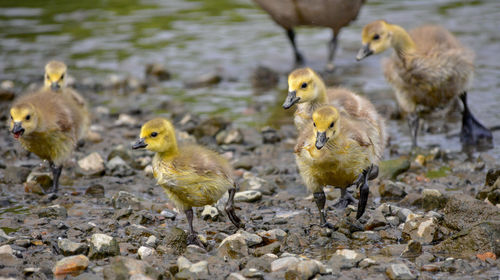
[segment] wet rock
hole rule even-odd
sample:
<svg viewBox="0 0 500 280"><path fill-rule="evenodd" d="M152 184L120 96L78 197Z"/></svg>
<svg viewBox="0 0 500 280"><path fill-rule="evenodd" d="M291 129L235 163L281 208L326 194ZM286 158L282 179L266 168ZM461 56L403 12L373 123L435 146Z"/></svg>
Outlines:
<svg viewBox="0 0 500 280"><path fill-rule="evenodd" d="M203 275L208 274L208 262L206 261L201 261L191 265L189 269L190 272L195 274L199 274Z"/></svg>
<svg viewBox="0 0 500 280"><path fill-rule="evenodd" d="M108 170L108 173L112 175L113 176L119 177L123 177L130 176L135 174L135 172L121 157L117 156L114 156L110 161L106 163L106 166Z"/></svg>
<svg viewBox="0 0 500 280"><path fill-rule="evenodd" d="M119 114L118 118L114 123L115 126L120 127L133 127L137 125L138 124L138 120L131 116L127 114Z"/></svg>
<svg viewBox="0 0 500 280"><path fill-rule="evenodd" d="M285 274L285 279L290 280L294 279L303 280L307 280L313 278L315 275L326 272L325 266L320 262L316 260L305 260L291 265L287 270Z"/></svg>
<svg viewBox="0 0 500 280"><path fill-rule="evenodd" d="M158 251L164 254L180 255L186 250L187 244L187 233L181 229L176 227L173 227L167 232L161 244L157 248Z"/></svg>
<svg viewBox="0 0 500 280"><path fill-rule="evenodd" d="M86 189L85 194L85 195L96 198L103 198L105 193L104 186L103 186L100 184L94 184Z"/></svg>
<svg viewBox="0 0 500 280"><path fill-rule="evenodd" d="M261 131L261 133L263 137L263 142L267 144L273 144L281 141L281 137L276 130L270 127L264 127Z"/></svg>
<svg viewBox="0 0 500 280"><path fill-rule="evenodd" d="M271 263L279 258L274 254L266 254L256 258L251 258L246 265L247 268L254 268L263 271L267 272L271 272Z"/></svg>
<svg viewBox="0 0 500 280"><path fill-rule="evenodd" d="M364 229L371 230L378 227L385 226L387 223L387 221L385 217L381 211L376 211L378 210L374 211L367 222Z"/></svg>
<svg viewBox="0 0 500 280"><path fill-rule="evenodd" d="M235 272L231 273L226 279L227 280L246 280L247 278L240 274Z"/></svg>
<svg viewBox="0 0 500 280"><path fill-rule="evenodd" d="M230 123L229 121L221 117L211 117L213 118L209 118L202 121L191 130L193 131L187 131L193 134L197 139L200 139L207 136L209 137L213 137L226 128Z"/></svg>
<svg viewBox="0 0 500 280"><path fill-rule="evenodd" d="M168 219L175 220L176 214L176 213L170 210L166 209L165 209L161 211L160 215Z"/></svg>
<svg viewBox="0 0 500 280"><path fill-rule="evenodd" d="M125 232L129 238L137 239L143 237L148 237L152 235L158 236L159 234L155 231L149 228L136 224L131 224L125 228Z"/></svg>
<svg viewBox="0 0 500 280"><path fill-rule="evenodd" d="M238 234L241 234L244 238L248 247L251 247L262 243L263 239L259 235L251 233L245 231L240 229L239 231L238 229Z"/></svg>
<svg viewBox="0 0 500 280"><path fill-rule="evenodd" d="M111 259L111 263L103 268L103 276L105 280L133 279L138 279L142 280L151 279L155 280L158 279L162 279L161 275L158 271L145 261L138 260L127 257L119 256Z"/></svg>
<svg viewBox="0 0 500 280"><path fill-rule="evenodd" d="M231 235L224 239L221 243L217 249L217 255L223 257L227 257L233 259L239 259L248 255L249 254L247 245L245 237L239 233Z"/></svg>
<svg viewBox="0 0 500 280"><path fill-rule="evenodd" d="M79 170L77 172L82 175L87 176L99 176L104 174L105 170L104 161L98 152L94 152L89 155L83 158L78 161Z"/></svg>
<svg viewBox="0 0 500 280"><path fill-rule="evenodd" d="M497 169L489 169L486 176L485 182L485 186L493 186L500 176L500 168L495 168Z"/></svg>
<svg viewBox="0 0 500 280"><path fill-rule="evenodd" d="M400 220L402 222L406 222L409 218L410 217L415 214L410 210L405 208L399 208L396 214Z"/></svg>
<svg viewBox="0 0 500 280"><path fill-rule="evenodd" d="M299 259L295 257L283 257L272 262L271 265L271 271L274 272L282 270L284 270L289 267L299 262Z"/></svg>
<svg viewBox="0 0 500 280"><path fill-rule="evenodd" d="M129 221L133 224L145 225L152 224L155 222L155 218L151 212L152 211L143 210L139 210L141 211L133 212L129 219Z"/></svg>
<svg viewBox="0 0 500 280"><path fill-rule="evenodd" d="M269 89L275 87L279 81L279 74L275 71L267 67L260 65L253 71L251 78L252 86L257 89L259 90L260 89L264 90L265 89Z"/></svg>
<svg viewBox="0 0 500 280"><path fill-rule="evenodd" d="M393 280L409 280L416 279L416 278L405 264L392 264L387 268L386 273L389 278Z"/></svg>
<svg viewBox="0 0 500 280"><path fill-rule="evenodd" d="M149 247L154 248L156 247L158 240L157 236L151 235L147 240L145 244Z"/></svg>
<svg viewBox="0 0 500 280"><path fill-rule="evenodd" d="M380 236L377 232L371 231L358 231L360 232L355 232L351 235L353 239L361 241L365 243L377 243L381 241L381 237Z"/></svg>
<svg viewBox="0 0 500 280"><path fill-rule="evenodd" d="M486 252L493 252L495 255L500 256L500 222L496 221L490 222L481 222L473 224L470 228L461 231L446 239L432 248L431 252L442 255L450 255L461 258L472 257L479 253Z"/></svg>
<svg viewBox="0 0 500 280"><path fill-rule="evenodd" d="M142 246L138 249L137 253L140 258L140 259L144 259L148 257L152 256L156 253L155 250L149 247L143 246Z"/></svg>
<svg viewBox="0 0 500 280"><path fill-rule="evenodd" d="M268 254L279 254L281 249L281 245L280 242L273 242L273 243L260 247L256 248L253 254L255 255L253 256L259 257Z"/></svg>
<svg viewBox="0 0 500 280"><path fill-rule="evenodd" d="M0 255L3 254L8 254L13 255L14 252L13 251L10 245L2 245L4 246L0 246Z"/></svg>
<svg viewBox="0 0 500 280"><path fill-rule="evenodd" d="M410 240L406 246L406 247L402 253L401 256L407 258L415 258L422 254L422 246L420 242L414 240Z"/></svg>
<svg viewBox="0 0 500 280"><path fill-rule="evenodd" d="M476 197L476 198L485 201L483 200L488 200L491 204L495 205L500 204L500 179L497 179L493 185L491 186L486 185L483 189L479 191Z"/></svg>
<svg viewBox="0 0 500 280"><path fill-rule="evenodd" d="M58 245L59 249L64 256L68 256L81 254L86 255L88 250L89 249L87 245L83 243L79 243L71 241L68 239L61 239L59 240L58 241Z"/></svg>
<svg viewBox="0 0 500 280"><path fill-rule="evenodd" d="M191 267L192 263L185 257L184 256L180 256L177 260L177 264L179 271L187 270Z"/></svg>
<svg viewBox="0 0 500 280"><path fill-rule="evenodd" d="M440 191L435 189L424 189L422 192L422 207L427 211L434 209L440 209L444 206L446 202L446 198L442 195Z"/></svg>
<svg viewBox="0 0 500 280"><path fill-rule="evenodd" d="M241 191L245 191L252 190L258 191L265 195L270 195L274 194L278 186L273 182L268 181L256 176L249 172L245 172L243 175L244 180L242 182L239 186Z"/></svg>
<svg viewBox="0 0 500 280"><path fill-rule="evenodd" d="M122 191L120 191L112 197L112 202L114 209L130 208L135 210L139 210L140 208L140 201L132 194L128 192Z"/></svg>
<svg viewBox="0 0 500 280"><path fill-rule="evenodd" d="M257 235L258 235L263 238L266 242L267 243L277 241L282 241L286 238L287 234L286 232L281 229L277 228L271 230L258 232Z"/></svg>
<svg viewBox="0 0 500 280"><path fill-rule="evenodd" d="M404 183L400 182L388 181L384 181L379 187L379 192L382 197L397 198L401 198L405 197L411 187L408 185Z"/></svg>
<svg viewBox="0 0 500 280"><path fill-rule="evenodd" d="M248 191L237 192L234 197L234 201L237 202L254 202L260 200L262 197L262 193L258 191L252 190Z"/></svg>
<svg viewBox="0 0 500 280"><path fill-rule="evenodd" d="M356 219L350 217L346 217L346 218L340 220L335 226L336 229L337 227L339 231L344 234L348 234L353 233L358 231L362 231L364 230L364 226Z"/></svg>
<svg viewBox="0 0 500 280"><path fill-rule="evenodd" d="M335 271L337 271L341 269L349 269L357 266L358 263L366 257L364 254L356 252L357 251L346 249L341 249L336 251L334 255L329 259L328 265Z"/></svg>
<svg viewBox="0 0 500 280"><path fill-rule="evenodd" d="M192 81L186 82L185 85L188 88L196 88L205 87L217 84L221 82L222 78L220 74L216 73L207 73L205 74L200 76L196 78Z"/></svg>
<svg viewBox="0 0 500 280"><path fill-rule="evenodd" d="M221 145L223 144L227 145L232 144L239 144L243 143L244 139L243 135L240 129L236 128L232 128L234 129L224 130L220 132L216 135L216 140L217 144Z"/></svg>
<svg viewBox="0 0 500 280"><path fill-rule="evenodd" d="M201 215L204 220L211 219L212 221L216 221L217 220L219 216L219 212L217 208L210 205L205 205L201 214Z"/></svg>
<svg viewBox="0 0 500 280"><path fill-rule="evenodd" d="M380 164L380 174L379 178L384 179L388 179L395 180L398 175L403 173L407 171L410 167L410 162L408 158L406 157L401 157L401 158L382 161Z"/></svg>
<svg viewBox="0 0 500 280"><path fill-rule="evenodd" d="M155 79L159 81L165 81L170 79L171 75L169 71L164 67L166 66L156 63L150 63L152 64L147 64L145 70L145 75L147 79L151 79L151 78Z"/></svg>
<svg viewBox="0 0 500 280"><path fill-rule="evenodd" d="M4 183L9 184L20 184L26 181L27 178L31 172L31 168L12 166L7 166L3 172L3 179Z"/></svg>
<svg viewBox="0 0 500 280"><path fill-rule="evenodd" d="M205 254L208 252L203 248L202 247L195 245L191 244L186 247L185 255L186 254L190 254L194 255L199 254ZM199 234L198 236L199 238L201 243L205 245L207 244L207 240L202 238L201 239Z"/></svg>
<svg viewBox="0 0 500 280"><path fill-rule="evenodd" d="M120 254L120 251L118 243L115 238L105 234L101 234L93 234L90 240L90 244L89 257L91 259L99 259L111 256L116 256Z"/></svg>
<svg viewBox="0 0 500 280"><path fill-rule="evenodd" d="M65 219L67 216L67 212L66 208L63 207L57 204L58 205L54 205L44 208L40 209L37 213L39 217L56 218L56 219L59 218Z"/></svg>
<svg viewBox="0 0 500 280"><path fill-rule="evenodd" d="M258 270L259 269L251 268L245 268L244 270L240 271L241 274L248 279L260 279L264 280L264 274L263 272Z"/></svg>
<svg viewBox="0 0 500 280"><path fill-rule="evenodd" d="M66 257L58 261L53 268L52 271L55 276L60 276L70 274L74 276L78 275L82 272L87 268L89 264L89 260L86 256L82 255L75 255L77 256Z"/></svg>
<svg viewBox="0 0 500 280"><path fill-rule="evenodd" d="M420 242L424 244L429 244L437 240L438 228L438 224L436 219L432 217L418 217L408 221L404 224L403 233L403 237L408 240L411 239Z"/></svg>
<svg viewBox="0 0 500 280"><path fill-rule="evenodd" d="M52 186L53 182L52 178L52 174L48 172L31 172L28 176L26 180L26 182L30 183L31 182L37 184L39 184L44 191L48 191Z"/></svg>
<svg viewBox="0 0 500 280"><path fill-rule="evenodd" d="M482 201L477 200L467 195L456 194L450 196L442 212L445 214L443 223L448 227L455 230L461 230L469 228L473 224L484 221L500 221L500 208L488 204Z"/></svg>
<svg viewBox="0 0 500 280"><path fill-rule="evenodd" d="M10 101L14 99L15 95L14 87L14 83L12 81L8 80L5 80L0 83L0 102Z"/></svg>
<svg viewBox="0 0 500 280"><path fill-rule="evenodd" d="M369 267L373 265L376 265L377 263L376 261L370 258L366 258L364 259L359 263L359 267L361 268L365 268Z"/></svg>

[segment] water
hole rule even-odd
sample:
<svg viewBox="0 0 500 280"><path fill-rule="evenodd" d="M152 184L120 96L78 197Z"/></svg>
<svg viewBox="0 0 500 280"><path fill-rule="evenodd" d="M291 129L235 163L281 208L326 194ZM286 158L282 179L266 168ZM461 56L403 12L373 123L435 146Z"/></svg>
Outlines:
<svg viewBox="0 0 500 280"><path fill-rule="evenodd" d="M258 126L290 122L290 118L280 107L286 91L286 73L292 69L292 52L283 30L250 0L182 0L108 1L49 1L27 0L21 1L1 0L0 7L0 80L10 79L21 85L40 80L44 64L51 59L62 59L69 65L71 73L78 81L89 77L102 82L111 74L143 78L144 66L152 62L164 63L174 75L172 80L163 83L137 102L148 104L161 100L175 99L183 102L191 111L203 114L222 114L241 124ZM500 4L497 0L483 1L408 0L404 1L369 1L363 8L357 21L342 31L335 63L334 83L349 87L364 94L376 103L393 102L391 89L384 79L380 67L380 56L371 57L358 63L354 58L360 46L360 32L364 24L376 19L385 19L409 28L425 23L438 23L448 28L466 45L477 52L475 79L469 95L472 111L488 126L498 125L500 97L497 93L500 79L498 19L500 15ZM326 29L299 29L297 33L298 44L311 67L320 70L324 69L327 52L326 44L330 37L330 31ZM279 86L265 93L252 89L250 79L252 72L259 65L265 65L283 74ZM225 78L222 83L212 87L199 89L186 89L183 84L202 74L215 71L220 70ZM447 138L442 134L426 134L419 138L421 145L438 145L453 150L461 149L458 137ZM408 130L405 121L389 121L389 131L394 142L399 142L404 148L409 146ZM499 159L500 147L489 153ZM500 133L496 132L496 147L500 146Z"/></svg>

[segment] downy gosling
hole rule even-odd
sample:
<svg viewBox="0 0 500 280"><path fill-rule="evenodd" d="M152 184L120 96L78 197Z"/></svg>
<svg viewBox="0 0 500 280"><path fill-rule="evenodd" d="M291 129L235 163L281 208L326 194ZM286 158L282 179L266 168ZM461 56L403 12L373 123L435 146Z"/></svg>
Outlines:
<svg viewBox="0 0 500 280"><path fill-rule="evenodd" d="M474 67L474 54L471 50L464 48L456 38L447 30L441 26L427 25L419 27L408 32L400 26L388 23L382 20L378 20L366 25L362 32L362 40L363 46L359 51L357 57L358 61L370 55L380 53L391 47L394 49L394 54L383 62L384 74L387 80L393 87L398 104L407 117L412 137L412 148L416 148L420 113L426 110L433 110L445 106L459 96L464 106L460 139L464 146L481 144L492 145L492 133L473 116L468 106L467 99L467 91L471 83Z"/></svg>
<svg viewBox="0 0 500 280"><path fill-rule="evenodd" d="M331 227L326 218L325 206L326 198L323 188L328 185L341 188L341 196L339 201L334 205L338 208L343 208L356 201L347 191L348 187L354 185L360 188L360 196L356 218L359 219L363 214L366 208L369 191L368 180L374 180L378 175L378 164L383 154L385 146L385 123L376 111L369 112L373 118L360 119L349 114L344 108L327 105L315 110L312 116L312 121L299 135L295 149L296 161L302 178L307 188L313 195L320 214L320 222L321 226ZM368 111L373 109L363 108Z"/></svg>
<svg viewBox="0 0 500 280"><path fill-rule="evenodd" d="M51 91L41 90L40 91L22 96L14 102L10 110L11 121L10 122L10 130L13 135L21 144L25 149L35 154L43 160L48 160L53 176L53 185L50 192L54 193L58 192L59 178L62 170L63 164L71 155L76 146L79 135L85 123L85 118L89 115L71 98Z"/></svg>
<svg viewBox="0 0 500 280"><path fill-rule="evenodd" d="M140 137L132 147L134 149L145 148L156 153L153 159L153 174L159 185L163 187L168 196L178 209L184 211L188 221L190 233L188 237L188 243L203 246L198 239L193 227L193 212L192 207L199 207L215 203L228 191L229 197L225 209L229 218L234 225L239 228L241 220L236 216L234 209L235 182L232 177L232 169L228 162L217 153L200 146L192 144L178 146L173 125L168 120L161 118L156 118L145 123L141 128Z"/></svg>
<svg viewBox="0 0 500 280"><path fill-rule="evenodd" d="M296 128L300 131L310 123L312 114L317 108L328 104L337 107L341 107L348 111L350 115L360 118L366 118L377 119L376 111L371 102L347 89L338 87L334 88L326 88L325 84L320 76L310 68L301 68L293 71L288 78L288 94L283 104L283 109L288 109L296 104L297 108L294 114L294 121Z"/></svg>
<svg viewBox="0 0 500 280"><path fill-rule="evenodd" d="M341 29L346 26L352 21L356 19L361 7L365 1L361 0L284 0L278 1L258 0L253 0L266 11L277 24L284 28L293 49L296 65L304 64L304 59L296 45L294 27L301 26L313 26L326 27L332 29L332 38L328 45L328 61L327 68L331 70L334 67L332 63L337 46L337 39Z"/></svg>
<svg viewBox="0 0 500 280"><path fill-rule="evenodd" d="M45 67L44 83L43 89L57 93L66 95L71 97L83 110L88 111L88 105L84 98L75 90L67 86L67 67L64 62L54 60L47 63ZM84 119L84 123L80 132L78 139L84 139L88 131L90 124L90 116L87 115Z"/></svg>

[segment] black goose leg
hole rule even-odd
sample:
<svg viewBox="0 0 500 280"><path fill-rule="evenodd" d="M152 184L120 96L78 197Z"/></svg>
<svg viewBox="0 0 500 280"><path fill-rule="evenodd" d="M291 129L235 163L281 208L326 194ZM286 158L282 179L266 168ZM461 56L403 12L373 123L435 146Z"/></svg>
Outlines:
<svg viewBox="0 0 500 280"><path fill-rule="evenodd" d="M357 200L348 192L347 191L347 187L345 188L341 188L341 196L337 202L333 204L333 208L334 207L338 209L345 209L349 204L353 204L357 202Z"/></svg>
<svg viewBox="0 0 500 280"><path fill-rule="evenodd" d="M295 38L295 32L292 30L294 29L286 29L287 35L290 41L294 52L295 58L295 64L298 65L302 65L304 64L304 60L302 55L299 51L296 45Z"/></svg>
<svg viewBox="0 0 500 280"><path fill-rule="evenodd" d="M322 191L318 192L313 193L314 199L318 208L320 216L320 223L321 227L325 227L332 228L334 227L329 223L326 220L325 208L326 198L325 193Z"/></svg>
<svg viewBox="0 0 500 280"><path fill-rule="evenodd" d="M412 138L412 149L415 149L417 146L417 137L419 126L419 118L417 114L415 113L410 113L407 117L409 127Z"/></svg>
<svg viewBox="0 0 500 280"><path fill-rule="evenodd" d="M337 47L337 34L334 32L336 31L332 31L332 38L328 45L328 58L327 67L326 67L328 71L332 71L334 68L333 60L334 58Z"/></svg>
<svg viewBox="0 0 500 280"><path fill-rule="evenodd" d="M50 191L50 193L57 193L58 191L59 184L59 180L62 170L62 165L60 166L56 166L53 162L49 162L49 164L51 171L53 175L53 185Z"/></svg>
<svg viewBox="0 0 500 280"><path fill-rule="evenodd" d="M461 129L460 139L463 145L468 145L466 146L481 144L488 146L492 146L493 135L492 135L491 131L481 124L473 115L468 106L467 99L467 92L464 92L460 97L461 100L464 106L463 116L462 123L462 131Z"/></svg>
<svg viewBox="0 0 500 280"><path fill-rule="evenodd" d="M189 234L187 240L188 245L192 245L191 244L199 246L203 248L204 246L199 239L198 240L197 234L194 230L193 225L193 211L191 207L190 209L186 210L185 211L186 216L188 221L190 233Z"/></svg>
<svg viewBox="0 0 500 280"><path fill-rule="evenodd" d="M225 207L226 212L229 218L234 225L238 228L242 227L241 226L241 221L239 217L237 217L234 211L234 197L236 190L237 189L233 188L228 190L229 197Z"/></svg>
<svg viewBox="0 0 500 280"><path fill-rule="evenodd" d="M360 195L358 204L358 208L357 212L356 219L358 219L364 214L366 207L369 194L369 191L368 180L372 180L376 178L378 176L378 172L379 170L378 166L372 164L370 167L363 171L362 182L361 180L360 191Z"/></svg>

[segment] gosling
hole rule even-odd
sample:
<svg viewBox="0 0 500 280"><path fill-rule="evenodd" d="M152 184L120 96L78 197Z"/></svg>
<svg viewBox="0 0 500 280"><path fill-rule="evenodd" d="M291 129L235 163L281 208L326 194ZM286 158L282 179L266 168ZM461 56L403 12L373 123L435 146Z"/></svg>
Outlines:
<svg viewBox="0 0 500 280"><path fill-rule="evenodd" d="M323 187L327 185L341 188L341 196L335 207L344 208L351 203L355 203L355 199L346 191L348 187L354 185L360 188L360 194L356 218L359 219L364 213L367 203L369 191L368 180L374 180L378 175L378 164L383 154L385 143L385 123L375 110L370 113L375 119L360 119L350 115L344 108L327 105L315 110L312 116L312 121L299 135L295 149L296 161L302 178L308 190L312 192L320 214L320 225L326 227L333 227L326 220L325 206L326 198Z"/></svg>
<svg viewBox="0 0 500 280"><path fill-rule="evenodd" d="M380 53L391 47L395 50L394 54L383 62L384 74L387 80L393 87L398 104L407 117L412 137L412 148L417 147L417 135L419 127L419 119L423 110L433 110L446 105L459 96L464 106L460 139L463 145L468 146L480 144L492 145L493 134L473 116L467 104L467 92L473 76L474 64L474 54L471 50L464 48L456 38L447 30L441 26L427 25L419 27L408 32L400 26L388 23L382 20L378 20L366 25L362 32L362 40L363 46L356 55L358 61L370 55Z"/></svg>
<svg viewBox="0 0 500 280"><path fill-rule="evenodd" d="M67 67L64 62L54 60L47 63L45 67L44 82L43 89L57 93L67 95L71 97L84 111L88 111L88 105L84 98L75 90L67 86ZM90 124L90 116L87 114L84 119L84 122L78 138L79 140L84 139L88 131Z"/></svg>
<svg viewBox="0 0 500 280"><path fill-rule="evenodd" d="M328 61L327 68L333 69L333 60L337 45L337 39L341 29L357 18L360 8L364 4L365 0L282 0L278 1L258 0L254 0L258 5L268 13L275 22L286 30L287 36L293 49L296 64L300 65L304 63L304 59L296 45L294 27L301 26L314 26L327 27L332 30L332 38L328 45Z"/></svg>
<svg viewBox="0 0 500 280"><path fill-rule="evenodd" d="M347 89L338 87L334 88L326 88L325 84L320 76L310 68L300 68L292 72L288 78L288 94L283 104L283 109L288 109L296 104L297 108L294 114L294 121L296 128L300 131L310 123L312 114L317 108L328 104L337 107L341 107L348 111L350 115L360 118L378 119L376 115L373 115L376 111L371 102Z"/></svg>
<svg viewBox="0 0 500 280"><path fill-rule="evenodd" d="M10 110L11 119L10 124L10 130L13 135L21 144L25 149L33 153L43 160L48 160L53 176L53 183L50 193L57 193L59 185L59 179L62 170L63 164L71 155L76 146L81 128L84 124L86 115L80 106L72 99L50 91L40 90L40 91L22 96L14 102Z"/></svg>
<svg viewBox="0 0 500 280"><path fill-rule="evenodd" d="M145 148L156 153L153 159L153 174L159 185L163 187L168 196L179 209L185 212L188 221L190 233L188 237L188 242L203 247L193 228L193 212L192 207L199 207L212 204L218 201L226 191L230 194L225 209L229 218L234 225L239 228L241 220L236 215L234 211L234 197L236 190L235 183L232 177L232 169L227 161L218 154L203 147L193 144L178 146L173 125L168 120L161 118L156 118L145 123L141 128L140 137L133 145L133 149Z"/></svg>

